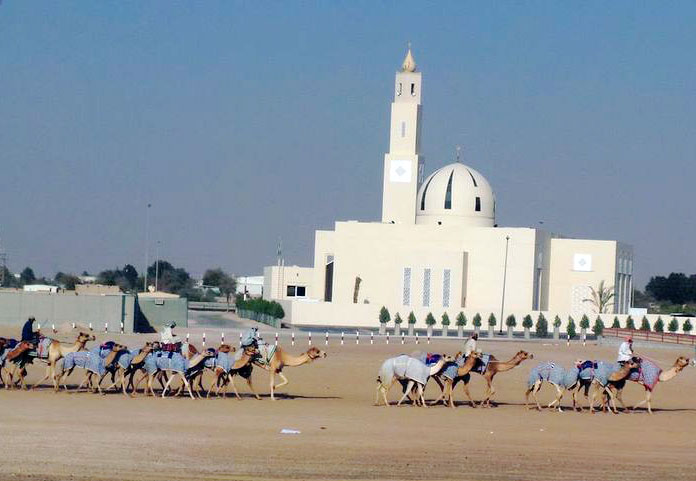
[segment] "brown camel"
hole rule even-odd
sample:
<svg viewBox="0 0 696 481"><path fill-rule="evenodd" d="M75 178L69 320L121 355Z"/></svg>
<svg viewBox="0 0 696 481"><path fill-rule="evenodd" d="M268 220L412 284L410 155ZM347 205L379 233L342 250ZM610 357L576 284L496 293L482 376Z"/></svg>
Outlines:
<svg viewBox="0 0 696 481"><path fill-rule="evenodd" d="M256 350L252 347L245 349L238 360L230 366L228 372L218 365L213 369L214 379L207 393L206 397L210 397L211 392L215 387L215 395L219 397L222 388L222 395L225 396L229 385L231 384L235 395L237 399L241 399L234 383L234 376L239 375L245 379L250 389L258 401L261 399L253 387L251 378L251 374L253 367L253 360ZM230 352L236 352L233 347ZM199 377L199 387L201 382Z"/></svg>
<svg viewBox="0 0 696 481"><path fill-rule="evenodd" d="M112 351L104 358L104 365L108 371L104 375L100 376L96 383L92 381L94 377L98 375L90 370L86 370L82 381L77 388L75 392L79 392L83 385L87 384L87 389L93 392L97 391L99 394L103 394L101 387L101 382L108 372L109 369L112 369L113 365L116 360L119 353L128 349L127 347L119 344L114 344ZM67 385L65 385L67 378L73 371L75 366L62 374L63 385L66 391L68 390Z"/></svg>
<svg viewBox="0 0 696 481"><path fill-rule="evenodd" d="M658 383L669 381L678 375L683 369L689 365L690 361L689 359L683 356L679 356L676 360L672 367L660 373L658 379ZM632 411L634 411L640 406L647 403L648 413L652 415L651 400L653 391L657 384L650 389L642 383L638 381L637 382L645 387L646 397L633 407ZM621 380L623 381L610 383L610 389L616 390L615 399L617 399L625 410L628 409L622 399L622 394L626 379Z"/></svg>
<svg viewBox="0 0 696 481"><path fill-rule="evenodd" d="M27 341L23 341L14 346L16 347L6 354L5 363L5 369L9 379L5 384L6 389L14 388L18 382L20 389L27 389L25 378L27 373L25 365L33 359L29 357L29 353L34 347L32 343ZM15 374L19 378L15 382ZM11 365L11 368L6 366Z"/></svg>
<svg viewBox="0 0 696 481"><path fill-rule="evenodd" d="M468 398L472 407L476 407L468 389L468 380L470 376L470 371L475 367L477 360L481 357L480 353L474 351L467 357L462 365L458 366L455 377L451 379L445 375L448 369L445 365L445 370L433 376L434 379L441 389L441 395L434 401L430 405L434 405L441 401L450 408L454 408L453 395L453 389L459 381L464 381L463 386L464 392ZM462 354L460 351L455 357L455 361L461 358Z"/></svg>
<svg viewBox="0 0 696 481"><path fill-rule="evenodd" d="M80 351L85 349L85 346L88 341L93 341L96 339L94 335L80 332L77 337L76 341L72 345L53 339L51 339L48 349L48 353L46 375L39 381L33 385L32 390L35 389L44 381L51 378L54 384L54 389L57 393L59 389L59 380L56 374L56 364L66 353Z"/></svg>
<svg viewBox="0 0 696 481"><path fill-rule="evenodd" d="M327 357L327 354L316 347L312 347L304 353L298 356L291 355L279 346L275 350L271 358L266 365L260 364L256 364L261 367L270 371L270 392L271 400L275 400L274 394L276 388L286 385L289 382L282 372L284 367L294 367L313 362L315 359ZM282 382L276 385L275 380L276 375L280 376Z"/></svg>
<svg viewBox="0 0 696 481"><path fill-rule="evenodd" d="M613 383L624 381L631 374L631 370L639 367L639 365L634 359L626 362L616 371L615 371L607 377L607 385L603 386L596 377L592 381L594 385L598 387L609 396L610 402L610 409L614 414L618 414L616 407L614 395L609 386ZM597 387L593 392L590 402L590 412L594 414L594 404L597 392Z"/></svg>
<svg viewBox="0 0 696 481"><path fill-rule="evenodd" d="M490 356L490 360L486 370L482 375L487 383L487 389L483 399L480 403L480 406L491 407L491 400L496 391L492 384L494 378L498 373L508 371L516 367L525 360L529 359L533 359L533 355L523 350L519 350L509 361L499 361L492 355ZM468 384L468 380L463 379L465 385ZM465 392L467 391L467 388L465 387Z"/></svg>

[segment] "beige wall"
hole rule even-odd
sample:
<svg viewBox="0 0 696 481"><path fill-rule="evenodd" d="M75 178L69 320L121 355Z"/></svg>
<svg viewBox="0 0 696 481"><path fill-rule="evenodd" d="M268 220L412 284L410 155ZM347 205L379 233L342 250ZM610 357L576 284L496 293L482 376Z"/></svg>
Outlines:
<svg viewBox="0 0 696 481"><path fill-rule="evenodd" d="M263 297L266 299L288 299L287 290L287 286L304 286L306 289L306 299L315 296L313 283L314 269L309 267L289 266L269 266L264 269L264 290Z"/></svg>

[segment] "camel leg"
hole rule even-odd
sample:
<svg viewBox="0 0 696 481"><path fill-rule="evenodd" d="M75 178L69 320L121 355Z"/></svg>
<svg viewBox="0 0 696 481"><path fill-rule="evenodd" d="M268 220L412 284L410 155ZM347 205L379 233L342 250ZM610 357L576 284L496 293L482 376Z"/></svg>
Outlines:
<svg viewBox="0 0 696 481"><path fill-rule="evenodd" d="M425 402L424 395L424 386L419 383L417 383L417 395L418 397L421 401L421 407L427 408L428 407Z"/></svg>
<svg viewBox="0 0 696 481"><path fill-rule="evenodd" d="M181 378L184 384L188 390L190 397L195 400L195 398L192 392L191 386L189 382L186 378L185 375L180 373L179 375Z"/></svg>
<svg viewBox="0 0 696 481"><path fill-rule="evenodd" d="M140 378L136 381L135 385L133 385L133 391L131 395L131 397L135 397L138 388L142 381L146 379L147 378L148 380L146 384L145 391L145 395L149 394L147 392L149 384L149 376L145 371ZM131 375L129 382L129 385L132 385L132 381L135 374L135 372L134 371Z"/></svg>
<svg viewBox="0 0 696 481"><path fill-rule="evenodd" d="M492 379L485 377L485 378L487 382L488 386L484 399L481 403L481 405L484 405L489 408L491 407L491 400L496 391L492 384Z"/></svg>
<svg viewBox="0 0 696 481"><path fill-rule="evenodd" d="M81 382L78 386L75 392L80 392L80 391L84 384L88 382L87 387L88 390L91 384L91 380L89 374L89 372L86 372ZM64 385L64 386L67 392L67 386Z"/></svg>
<svg viewBox="0 0 696 481"><path fill-rule="evenodd" d="M652 414L651 405L651 398L652 392L647 390L646 391L646 396L643 400L638 403L633 407L632 411L634 411L640 406L644 404L647 404L649 414Z"/></svg>
<svg viewBox="0 0 696 481"><path fill-rule="evenodd" d="M476 408L477 407L472 397L468 387L468 382L464 381L463 384L463 390L465 395L469 401L472 408Z"/></svg>
<svg viewBox="0 0 696 481"><path fill-rule="evenodd" d="M408 395L412 389L414 385L414 381L413 380L409 380L406 391L398 402L397 401L397 406L400 406L403 401Z"/></svg>
<svg viewBox="0 0 696 481"><path fill-rule="evenodd" d="M234 381L234 376L228 376L228 381L225 385L224 390L225 396L230 383L234 393L237 399L242 399L237 390ZM251 381L250 376L246 381L250 389L253 393L257 399L261 399L258 395L254 390Z"/></svg>
<svg viewBox="0 0 696 481"><path fill-rule="evenodd" d="M622 395L623 389L617 389L615 397L619 402L622 407L622 408L624 411L628 411L628 409L624 402L622 398Z"/></svg>
<svg viewBox="0 0 696 481"><path fill-rule="evenodd" d="M173 374L167 381L162 392L161 397L164 398L169 387L172 381L173 381L175 377Z"/></svg>
<svg viewBox="0 0 696 481"><path fill-rule="evenodd" d="M41 383L48 379L49 379L50 373L50 365L46 367L46 373L44 377L39 381L34 384L31 389L31 390L35 390Z"/></svg>
<svg viewBox="0 0 696 481"><path fill-rule="evenodd" d="M206 393L206 398L209 398L212 391L214 387L217 387L219 393L219 386L220 388L219 382L220 376L216 373L214 373L215 377L209 388Z"/></svg>
<svg viewBox="0 0 696 481"><path fill-rule="evenodd" d="M275 401L274 393L275 383L275 373L274 371L270 371L270 391L271 401Z"/></svg>
<svg viewBox="0 0 696 481"><path fill-rule="evenodd" d="M446 379L444 385L442 381L438 376L431 376L440 388L441 392L439 397L433 401L431 401L430 405L434 405L438 403L442 400L443 404L447 405L446 393L446 389L447 381Z"/></svg>
<svg viewBox="0 0 696 481"><path fill-rule="evenodd" d="M288 384L288 380L284 375L282 372L278 372L278 376L280 376L282 380L282 382L276 385L275 388L278 388Z"/></svg>

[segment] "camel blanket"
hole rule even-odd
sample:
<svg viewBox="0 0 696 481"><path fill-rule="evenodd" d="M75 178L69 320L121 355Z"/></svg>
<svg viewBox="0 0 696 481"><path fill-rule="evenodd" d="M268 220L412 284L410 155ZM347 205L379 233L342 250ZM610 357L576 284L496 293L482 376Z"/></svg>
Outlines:
<svg viewBox="0 0 696 481"><path fill-rule="evenodd" d="M133 349L135 350L124 351L119 355L117 360L118 366L126 370L130 365L134 357L140 353L140 349Z"/></svg>
<svg viewBox="0 0 696 481"><path fill-rule="evenodd" d="M491 354L482 354L482 357L477 362L475 366L471 371L483 375L486 371L491 359Z"/></svg>
<svg viewBox="0 0 696 481"><path fill-rule="evenodd" d="M647 390L652 391L657 383L659 382L659 377L662 371L661 368L651 361L646 359L641 359L640 367L636 370L632 370L627 379L636 382L643 384Z"/></svg>
<svg viewBox="0 0 696 481"><path fill-rule="evenodd" d="M166 352L158 351L160 352L148 354L145 360L145 369L150 375L160 370L174 371L182 374L186 372L189 366L188 360L178 353L174 352L164 353Z"/></svg>
<svg viewBox="0 0 696 481"><path fill-rule="evenodd" d="M596 380L600 385L605 386L607 385L609 376L620 369L621 369L621 365L617 363L611 363L603 361L596 362L596 368L591 367L581 370L578 377L585 380Z"/></svg>
<svg viewBox="0 0 696 481"><path fill-rule="evenodd" d="M205 359L204 364L205 368L213 369L220 368L224 370L224 372L229 372L232 365L228 353L218 352L216 356Z"/></svg>
<svg viewBox="0 0 696 481"><path fill-rule="evenodd" d="M428 366L418 359L405 355L401 355L397 357L389 359L383 364L381 371L392 373L382 378L390 378L395 376L399 379L408 379L419 383L425 385L430 375L430 370Z"/></svg>
<svg viewBox="0 0 696 481"><path fill-rule="evenodd" d="M37 346L36 352L38 357L42 359L47 359L49 354L49 347L52 341L52 339L43 336L40 340Z"/></svg>
<svg viewBox="0 0 696 481"><path fill-rule="evenodd" d="M102 358L102 351L110 352L97 347L89 351L68 352L64 357L63 369L66 371L77 367L82 368L101 376L106 373L106 369L103 356Z"/></svg>
<svg viewBox="0 0 696 481"><path fill-rule="evenodd" d="M458 369L464 365L466 360L463 356L457 358L454 362L450 362L446 364L441 374L444 377L453 380L457 377L457 373Z"/></svg>
<svg viewBox="0 0 696 481"><path fill-rule="evenodd" d="M258 350L260 358L261 364L269 364L275 352L277 346L273 345L264 343L260 343L258 346ZM241 356L243 350L239 349L239 355Z"/></svg>
<svg viewBox="0 0 696 481"><path fill-rule="evenodd" d="M545 381L564 388L570 388L577 383L579 373L579 369L575 367L570 369L566 369L559 365L552 362L545 362L538 365L531 370L528 380L528 387L531 388L538 380Z"/></svg>

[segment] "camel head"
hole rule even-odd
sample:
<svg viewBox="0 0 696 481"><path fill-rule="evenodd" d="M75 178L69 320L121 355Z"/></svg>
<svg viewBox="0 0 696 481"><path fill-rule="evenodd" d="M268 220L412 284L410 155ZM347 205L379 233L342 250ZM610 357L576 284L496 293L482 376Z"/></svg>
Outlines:
<svg viewBox="0 0 696 481"><path fill-rule="evenodd" d="M114 344L112 351L114 352L127 351L128 349L128 347L117 343L118 344Z"/></svg>
<svg viewBox="0 0 696 481"><path fill-rule="evenodd" d="M96 337L92 334L84 333L85 332L80 332L77 337L77 342L80 343L85 343L89 341L95 341Z"/></svg>
<svg viewBox="0 0 696 481"><path fill-rule="evenodd" d="M690 359L683 356L679 356L675 362L674 367L679 371L680 371L689 365L690 361Z"/></svg>
<svg viewBox="0 0 696 481"><path fill-rule="evenodd" d="M306 353L308 357L312 360L314 360L320 358L325 358L327 357L327 353L323 351L322 351L316 347L311 347Z"/></svg>
<svg viewBox="0 0 696 481"><path fill-rule="evenodd" d="M532 359L534 358L533 354L527 352L523 350L520 350L514 357L518 359L521 362L528 359Z"/></svg>
<svg viewBox="0 0 696 481"><path fill-rule="evenodd" d="M234 352L234 348L227 344L221 344L218 348L218 352L227 353Z"/></svg>

